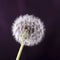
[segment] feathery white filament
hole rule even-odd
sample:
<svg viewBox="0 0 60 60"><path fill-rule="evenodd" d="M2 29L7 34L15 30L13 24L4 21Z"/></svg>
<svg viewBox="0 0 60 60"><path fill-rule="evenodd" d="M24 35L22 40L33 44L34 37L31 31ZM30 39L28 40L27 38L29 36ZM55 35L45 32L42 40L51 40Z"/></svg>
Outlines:
<svg viewBox="0 0 60 60"><path fill-rule="evenodd" d="M42 39L44 35L44 31L45 31L43 22L41 22L41 20L39 18L32 15L29 15L27 14L23 16L19 16L14 22L12 26L12 31L13 35L18 43L22 44L23 42L24 44L24 45L28 46L32 46L36 45L40 42L41 42ZM28 33L27 32L28 35L26 39L24 41L22 38L23 33L24 34L27 29Z"/></svg>

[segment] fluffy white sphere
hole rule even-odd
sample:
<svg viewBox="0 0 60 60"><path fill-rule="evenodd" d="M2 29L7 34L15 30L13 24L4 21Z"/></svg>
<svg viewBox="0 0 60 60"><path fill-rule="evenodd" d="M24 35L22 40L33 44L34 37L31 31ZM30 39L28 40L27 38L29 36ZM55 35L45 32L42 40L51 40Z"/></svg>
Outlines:
<svg viewBox="0 0 60 60"><path fill-rule="evenodd" d="M12 33L15 38L16 41L21 44L24 43L24 45L28 46L32 46L37 45L40 41L41 43L43 36L44 38L44 31L45 31L43 22L41 22L41 20L39 18L32 15L29 15L27 14L23 16L19 16L14 22L12 26ZM29 32L27 38L23 40L22 37L22 36L26 30L26 28Z"/></svg>

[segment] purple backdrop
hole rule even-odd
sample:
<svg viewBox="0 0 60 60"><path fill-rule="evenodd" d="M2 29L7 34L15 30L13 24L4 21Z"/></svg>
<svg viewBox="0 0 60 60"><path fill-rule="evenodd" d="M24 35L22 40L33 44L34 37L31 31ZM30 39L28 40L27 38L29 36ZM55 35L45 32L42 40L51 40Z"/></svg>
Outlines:
<svg viewBox="0 0 60 60"><path fill-rule="evenodd" d="M60 60L60 0L0 0L0 60L15 60L17 53L19 49L20 44L18 44L12 36L11 30L11 26L14 21L16 18L17 17L20 15L28 14L32 14L40 18L42 18L40 19L44 22L46 30L45 33L45 37L43 41L38 45L33 47L25 47L22 54L21 59L22 60Z"/></svg>

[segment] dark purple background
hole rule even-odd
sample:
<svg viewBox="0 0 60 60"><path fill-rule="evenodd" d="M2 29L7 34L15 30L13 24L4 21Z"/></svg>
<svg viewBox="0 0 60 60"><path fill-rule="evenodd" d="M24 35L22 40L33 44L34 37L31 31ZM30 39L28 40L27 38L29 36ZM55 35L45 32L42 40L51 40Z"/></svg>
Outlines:
<svg viewBox="0 0 60 60"><path fill-rule="evenodd" d="M60 0L0 0L0 60L15 60L17 53L19 49L20 44L18 44L15 40L13 36L12 38L11 27L12 24L16 18L17 17L20 15L28 14L32 14L40 18L42 18L40 19L44 22L46 30L45 33L45 37L42 42L38 45L33 47L25 47L22 54L21 59L22 60L60 60Z"/></svg>

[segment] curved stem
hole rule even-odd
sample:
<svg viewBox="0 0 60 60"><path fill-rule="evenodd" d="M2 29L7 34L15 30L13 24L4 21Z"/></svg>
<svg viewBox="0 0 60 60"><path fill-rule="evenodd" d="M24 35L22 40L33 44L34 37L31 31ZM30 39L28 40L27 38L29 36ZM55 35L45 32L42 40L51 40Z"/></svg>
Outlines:
<svg viewBox="0 0 60 60"><path fill-rule="evenodd" d="M16 60L19 60L21 56L22 51L24 46L24 43L22 43L17 55ZM22 40L25 41L23 40L27 39L28 35L28 31L26 29L25 31L22 35Z"/></svg>
<svg viewBox="0 0 60 60"><path fill-rule="evenodd" d="M24 46L24 44L22 43L17 55L16 60L19 60L21 58L21 54Z"/></svg>

